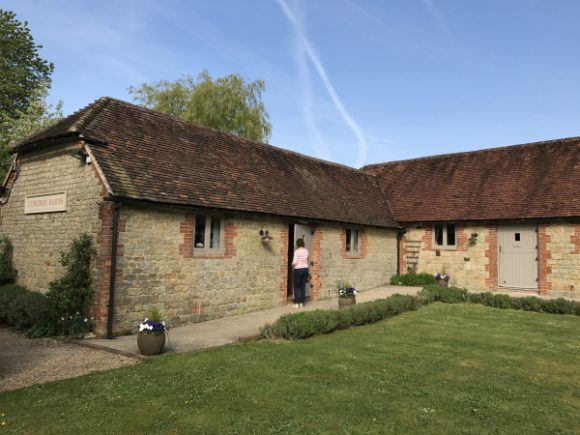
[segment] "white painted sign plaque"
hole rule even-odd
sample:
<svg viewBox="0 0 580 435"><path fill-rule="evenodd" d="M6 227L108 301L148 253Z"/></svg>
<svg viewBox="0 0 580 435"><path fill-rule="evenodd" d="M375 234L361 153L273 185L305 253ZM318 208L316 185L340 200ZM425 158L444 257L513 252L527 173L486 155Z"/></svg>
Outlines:
<svg viewBox="0 0 580 435"><path fill-rule="evenodd" d="M66 192L57 192L59 193L54 193L30 196L26 196L25 201L25 214L33 214L59 212L66 211L67 203L67 196Z"/></svg>

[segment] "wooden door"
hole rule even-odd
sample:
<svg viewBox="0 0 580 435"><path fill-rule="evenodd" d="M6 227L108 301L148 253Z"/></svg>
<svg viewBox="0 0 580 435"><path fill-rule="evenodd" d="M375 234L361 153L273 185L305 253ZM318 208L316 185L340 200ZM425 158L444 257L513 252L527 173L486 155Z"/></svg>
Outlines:
<svg viewBox="0 0 580 435"><path fill-rule="evenodd" d="M498 225L497 231L499 274L498 272L499 286L502 287L529 289L536 289L538 286L538 265L537 238L536 225L518 224L512 225Z"/></svg>

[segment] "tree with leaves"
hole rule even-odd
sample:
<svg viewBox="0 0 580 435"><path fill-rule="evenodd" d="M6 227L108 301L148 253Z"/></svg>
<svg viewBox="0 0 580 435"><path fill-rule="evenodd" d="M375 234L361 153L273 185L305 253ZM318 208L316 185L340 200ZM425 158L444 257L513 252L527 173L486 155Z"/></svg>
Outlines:
<svg viewBox="0 0 580 435"><path fill-rule="evenodd" d="M20 112L25 111L34 92L42 86L50 87L50 76L53 71L53 65L40 57L38 51L43 46L35 44L26 21L22 23L16 19L14 12L0 9L0 121L6 117L13 118Z"/></svg>
<svg viewBox="0 0 580 435"><path fill-rule="evenodd" d="M54 123L62 117L62 103L60 102L54 107L46 103L46 97L51 81L50 76L53 70L53 65L40 57L38 51L42 46L35 44L30 32L27 21L23 23L17 20L13 12L0 9L0 177L3 178L10 165L9 145L22 139Z"/></svg>
<svg viewBox="0 0 580 435"><path fill-rule="evenodd" d="M145 107L171 115L193 123L209 127L256 141L267 142L271 132L271 125L262 100L265 85L262 80L248 82L238 74L234 74L214 79L204 70L196 79L190 76L172 82L164 80L154 83L146 83L136 88L130 86L129 91L137 103Z"/></svg>

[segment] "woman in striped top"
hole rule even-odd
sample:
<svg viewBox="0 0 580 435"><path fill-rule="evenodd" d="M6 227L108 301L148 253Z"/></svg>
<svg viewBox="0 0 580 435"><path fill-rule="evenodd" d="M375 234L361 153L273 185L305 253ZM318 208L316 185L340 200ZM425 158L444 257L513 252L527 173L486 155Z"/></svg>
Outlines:
<svg viewBox="0 0 580 435"><path fill-rule="evenodd" d="M300 238L296 241L297 248L294 253L292 265L294 269L293 271L294 285L294 307L296 308L304 306L305 298L305 288L309 270L308 265L309 253L305 246L304 240Z"/></svg>

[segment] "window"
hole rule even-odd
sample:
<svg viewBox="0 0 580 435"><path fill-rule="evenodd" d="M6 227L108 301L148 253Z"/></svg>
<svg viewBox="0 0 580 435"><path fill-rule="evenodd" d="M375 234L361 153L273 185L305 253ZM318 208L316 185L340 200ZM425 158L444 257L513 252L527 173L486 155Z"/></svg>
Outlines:
<svg viewBox="0 0 580 435"><path fill-rule="evenodd" d="M355 229L345 229L346 249L346 256L359 256L359 230Z"/></svg>
<svg viewBox="0 0 580 435"><path fill-rule="evenodd" d="M515 233L515 241L517 242L521 241L521 237L519 232L517 233Z"/></svg>
<svg viewBox="0 0 580 435"><path fill-rule="evenodd" d="M216 216L196 215L195 220L194 247L195 250L202 250L221 251L223 246L222 237L222 219Z"/></svg>
<svg viewBox="0 0 580 435"><path fill-rule="evenodd" d="M455 224L437 224L433 226L433 242L435 247L444 248L456 248L456 228Z"/></svg>

